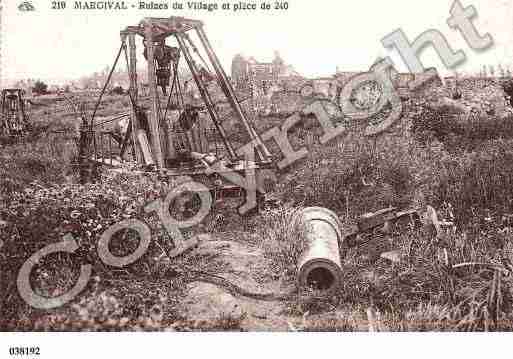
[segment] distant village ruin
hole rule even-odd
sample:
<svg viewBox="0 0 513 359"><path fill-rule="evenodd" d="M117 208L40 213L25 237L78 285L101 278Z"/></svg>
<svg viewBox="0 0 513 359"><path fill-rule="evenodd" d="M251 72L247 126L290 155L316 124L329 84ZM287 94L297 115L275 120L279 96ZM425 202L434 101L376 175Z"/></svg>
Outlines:
<svg viewBox="0 0 513 359"><path fill-rule="evenodd" d="M352 78L364 71L343 71L337 67L333 73L323 77L309 78L301 74L289 63L283 59L278 51L274 51L274 58L267 62L259 60L252 56L234 55L231 64L230 79L242 102L249 101L243 105L248 110L259 115L267 115L294 111L294 103L286 105L283 94L298 94L302 96L321 95L331 100L340 101L340 88ZM504 91L504 83L511 79L511 72L500 67L496 72L487 68L474 76L463 76L455 75L437 79L433 84L437 97L458 99L465 111L469 111L473 108L479 108L486 112L495 111L490 108L497 108L499 114L503 114L511 109L511 94ZM102 71L59 85L48 85L48 93L71 92L100 91L109 72L108 66ZM392 79L395 89L403 99L410 98L412 94L408 87L408 83L426 74L401 73L392 69ZM109 90L116 88L127 90L129 86L128 74L123 68L113 72ZM379 95L373 86L363 86L355 96L360 97L365 101L375 101ZM24 89L25 97L29 99L34 96L33 90L36 79L16 81L14 87ZM143 71L140 75L139 92L142 97L150 95L147 83L147 76ZM187 81L188 74L184 72L182 78L192 97L199 97L192 81Z"/></svg>

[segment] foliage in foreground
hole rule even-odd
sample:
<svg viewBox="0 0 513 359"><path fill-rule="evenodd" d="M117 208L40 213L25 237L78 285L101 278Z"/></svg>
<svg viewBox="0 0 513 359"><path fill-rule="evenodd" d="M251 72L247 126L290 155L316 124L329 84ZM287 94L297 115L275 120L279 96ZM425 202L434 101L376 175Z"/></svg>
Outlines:
<svg viewBox="0 0 513 359"><path fill-rule="evenodd" d="M298 206L320 205L336 211L345 222L351 222L359 214L392 205L401 206L431 204L437 208L448 207L457 225L457 232L439 238L414 230L396 232L390 246L401 250L401 261L393 264L377 255L369 256L369 248L349 249L345 258L343 287L338 295L325 301L291 303L291 313L303 320L296 330L368 330L370 325L379 330L511 330L513 320L511 283L513 170L513 142L508 136L489 131L490 125L484 124L475 130L474 142L455 147L458 128L433 136L403 138L390 136L384 140L371 140L351 134L342 141L316 146L309 128L297 131L292 142L312 144L308 157L284 174L280 190L283 197ZM0 219L8 223L0 228L1 237L5 242L0 258L10 266L0 268L0 291L2 328L24 330L239 330L242 318L223 317L209 323L193 323L177 313L176 302L185 287L177 274L179 267L216 271L223 265L214 258L189 257L181 263L161 262L167 237L157 220L142 212L144 204L166 193L167 184L136 176L118 176L104 179L102 184L80 186L75 183L68 166L74 154L72 142L62 143L46 139L27 144L11 146L1 156ZM79 240L81 249L75 257L60 255L40 265L33 282L41 295L57 295L69 288L81 262L93 263L96 277L83 296L66 309L49 314L28 309L7 285L16 281L13 275L24 260L43 246L61 240L63 233L70 233ZM154 242L146 257L123 272L114 272L99 263L94 246L102 231L113 223L125 218L140 218L151 225ZM294 209L262 212L254 229L267 259L271 261L274 278L292 279L297 261L304 248L300 234L293 231ZM137 244L136 238L130 236L115 238L112 250L119 255L129 253ZM375 314L371 321L369 309Z"/></svg>

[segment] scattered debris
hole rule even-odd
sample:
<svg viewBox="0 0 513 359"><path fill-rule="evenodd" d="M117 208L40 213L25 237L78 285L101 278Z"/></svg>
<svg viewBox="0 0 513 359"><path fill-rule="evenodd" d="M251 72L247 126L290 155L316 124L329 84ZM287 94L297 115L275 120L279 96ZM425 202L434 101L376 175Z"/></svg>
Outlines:
<svg viewBox="0 0 513 359"><path fill-rule="evenodd" d="M381 228L381 233L388 233L392 224L393 224L402 218L409 218L415 225L419 220L419 208L413 208L404 210L400 210L394 207L390 207L374 212L364 214L357 219L357 223L344 238L344 242L350 247L361 245L372 239L372 237L368 238L362 238L361 234L372 234L375 229Z"/></svg>
<svg viewBox="0 0 513 359"><path fill-rule="evenodd" d="M394 263L400 263L402 258L401 250L392 250L394 251L390 251L382 253L380 255L381 258L387 259Z"/></svg>
<svg viewBox="0 0 513 359"><path fill-rule="evenodd" d="M443 238L443 236L450 232L455 232L455 226L453 222L447 221L439 220L438 215L435 209L428 204L420 217L421 222L424 226L426 231L429 231L429 227L433 227L435 229L437 238Z"/></svg>

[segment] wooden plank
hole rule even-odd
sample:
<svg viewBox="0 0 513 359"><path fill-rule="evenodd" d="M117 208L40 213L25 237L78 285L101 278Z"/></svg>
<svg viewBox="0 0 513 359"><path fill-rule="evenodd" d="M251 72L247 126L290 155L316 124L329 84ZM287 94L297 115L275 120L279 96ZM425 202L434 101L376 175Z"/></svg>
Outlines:
<svg viewBox="0 0 513 359"><path fill-rule="evenodd" d="M164 162L160 136L159 113L159 105L157 95L157 86L155 70L153 34L151 24L145 30L147 44L148 80L150 90L151 102L152 107L148 118L150 131L153 154L158 169L164 168Z"/></svg>
<svg viewBox="0 0 513 359"><path fill-rule="evenodd" d="M136 45L135 44L135 34L131 33L128 35L129 49L129 64L128 64L130 87L129 91L133 101L137 105L138 97L137 74ZM137 163L141 163L143 162L141 151L137 145L137 131L140 127L137 117L136 109L132 105L131 114L131 135L133 147ZM126 145L124 143L123 147Z"/></svg>
<svg viewBox="0 0 513 359"><path fill-rule="evenodd" d="M387 208L371 213L367 213L361 216L357 220L358 230L363 231L374 228L385 223L387 221L392 220L396 218L395 214L396 208L392 207Z"/></svg>

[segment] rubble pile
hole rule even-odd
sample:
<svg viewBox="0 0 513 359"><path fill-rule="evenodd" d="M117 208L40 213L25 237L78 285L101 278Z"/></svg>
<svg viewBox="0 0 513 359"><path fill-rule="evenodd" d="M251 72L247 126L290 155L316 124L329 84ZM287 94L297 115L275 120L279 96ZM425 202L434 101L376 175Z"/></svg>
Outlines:
<svg viewBox="0 0 513 359"><path fill-rule="evenodd" d="M454 101L452 104L462 109L479 113L481 115L495 116L501 118L513 113L513 110L509 101L509 97L505 92L501 84L497 79L471 77L473 78L465 78L457 80L456 83L447 83L441 87L432 89L437 100L444 98ZM449 105L452 101L445 101Z"/></svg>

